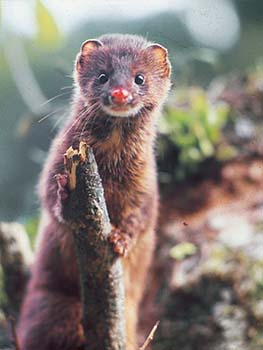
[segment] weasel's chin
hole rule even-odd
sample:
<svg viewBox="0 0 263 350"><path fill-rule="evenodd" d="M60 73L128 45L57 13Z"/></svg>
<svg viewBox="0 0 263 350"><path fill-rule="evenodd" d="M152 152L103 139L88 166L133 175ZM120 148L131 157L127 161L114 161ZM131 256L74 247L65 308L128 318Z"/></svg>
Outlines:
<svg viewBox="0 0 263 350"><path fill-rule="evenodd" d="M104 112L111 116L117 117L121 117L125 118L126 117L130 117L134 116L139 112L142 107L142 106L131 107L125 106L127 107L122 107L108 106L102 105L101 107Z"/></svg>

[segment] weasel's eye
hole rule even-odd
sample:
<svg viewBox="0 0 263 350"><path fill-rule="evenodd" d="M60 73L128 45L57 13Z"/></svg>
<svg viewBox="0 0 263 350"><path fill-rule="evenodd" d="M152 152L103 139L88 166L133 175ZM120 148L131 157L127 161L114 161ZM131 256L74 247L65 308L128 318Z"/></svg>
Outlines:
<svg viewBox="0 0 263 350"><path fill-rule="evenodd" d="M109 78L107 74L105 73L101 73L103 74L100 74L98 79L100 84L105 84L108 80Z"/></svg>
<svg viewBox="0 0 263 350"><path fill-rule="evenodd" d="M135 83L138 85L140 85L144 84L145 79L143 75L141 74L137 74L139 75L136 75L135 79Z"/></svg>

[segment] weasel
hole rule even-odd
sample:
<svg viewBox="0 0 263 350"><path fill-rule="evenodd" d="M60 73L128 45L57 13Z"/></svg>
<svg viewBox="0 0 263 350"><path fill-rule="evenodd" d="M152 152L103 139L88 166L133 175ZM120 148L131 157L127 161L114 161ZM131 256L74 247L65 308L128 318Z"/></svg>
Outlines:
<svg viewBox="0 0 263 350"><path fill-rule="evenodd" d="M93 149L104 189L106 202L112 227L110 238L116 252L121 256L124 271L127 350L136 349L136 329L139 305L144 291L145 281L154 248L158 201L157 176L154 149L157 116L170 88L170 65L166 49L160 45L148 42L142 37L131 35L111 34L84 42L76 59L74 72L75 86L71 115L53 142L39 182L39 192L42 205L42 216L36 260L32 269L32 275L21 311L18 332L22 350L84 350L84 337L81 323L82 315L80 296L79 277L72 242L72 233L66 224L62 214L63 201L67 198L67 179L63 172L63 155L71 145L77 147L81 140L87 142Z"/></svg>

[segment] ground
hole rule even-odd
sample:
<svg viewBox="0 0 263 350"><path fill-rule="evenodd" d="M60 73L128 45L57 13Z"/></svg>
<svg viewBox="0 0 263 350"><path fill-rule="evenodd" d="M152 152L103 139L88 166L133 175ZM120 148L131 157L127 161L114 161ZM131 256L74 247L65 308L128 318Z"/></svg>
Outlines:
<svg viewBox="0 0 263 350"><path fill-rule="evenodd" d="M161 322L154 341L153 349L160 350L168 349L193 350L258 350L263 348L263 305L262 301L263 291L263 180L263 160L258 158L251 158L233 161L216 169L212 179L209 175L201 181L188 182L184 185L176 185L162 198L157 248L153 270L148 283L148 295L143 303L140 329L142 333L141 342L151 327L158 318ZM154 307L148 306L154 301Z"/></svg>

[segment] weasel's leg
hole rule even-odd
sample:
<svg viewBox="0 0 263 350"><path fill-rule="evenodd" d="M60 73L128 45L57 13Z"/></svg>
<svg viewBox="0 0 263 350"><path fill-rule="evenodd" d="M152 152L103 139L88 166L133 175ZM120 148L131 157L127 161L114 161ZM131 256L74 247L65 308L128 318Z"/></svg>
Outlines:
<svg viewBox="0 0 263 350"><path fill-rule="evenodd" d="M62 200L65 200L68 196L68 188L67 190L68 182L68 176L65 174L59 174L61 173L55 175L55 177L58 185L58 189L57 193L58 197Z"/></svg>
<svg viewBox="0 0 263 350"><path fill-rule="evenodd" d="M126 350L136 350L139 348L137 342L137 332L138 312L138 306L132 295L126 294L125 309L126 330Z"/></svg>
<svg viewBox="0 0 263 350"><path fill-rule="evenodd" d="M84 350L84 340L83 331L81 323L82 314L81 309L81 304L74 298L57 292L44 290L31 289L28 294L22 309L21 316L18 328L18 339L22 350Z"/></svg>
<svg viewBox="0 0 263 350"><path fill-rule="evenodd" d="M154 231L151 227L148 231L140 233L140 238L137 242L128 256L128 257L122 259L124 273L125 291L126 296L125 305L126 332L127 338L127 350L137 350L139 347L137 343L137 330L139 313L140 305L145 288L146 279L153 253L154 245Z"/></svg>

